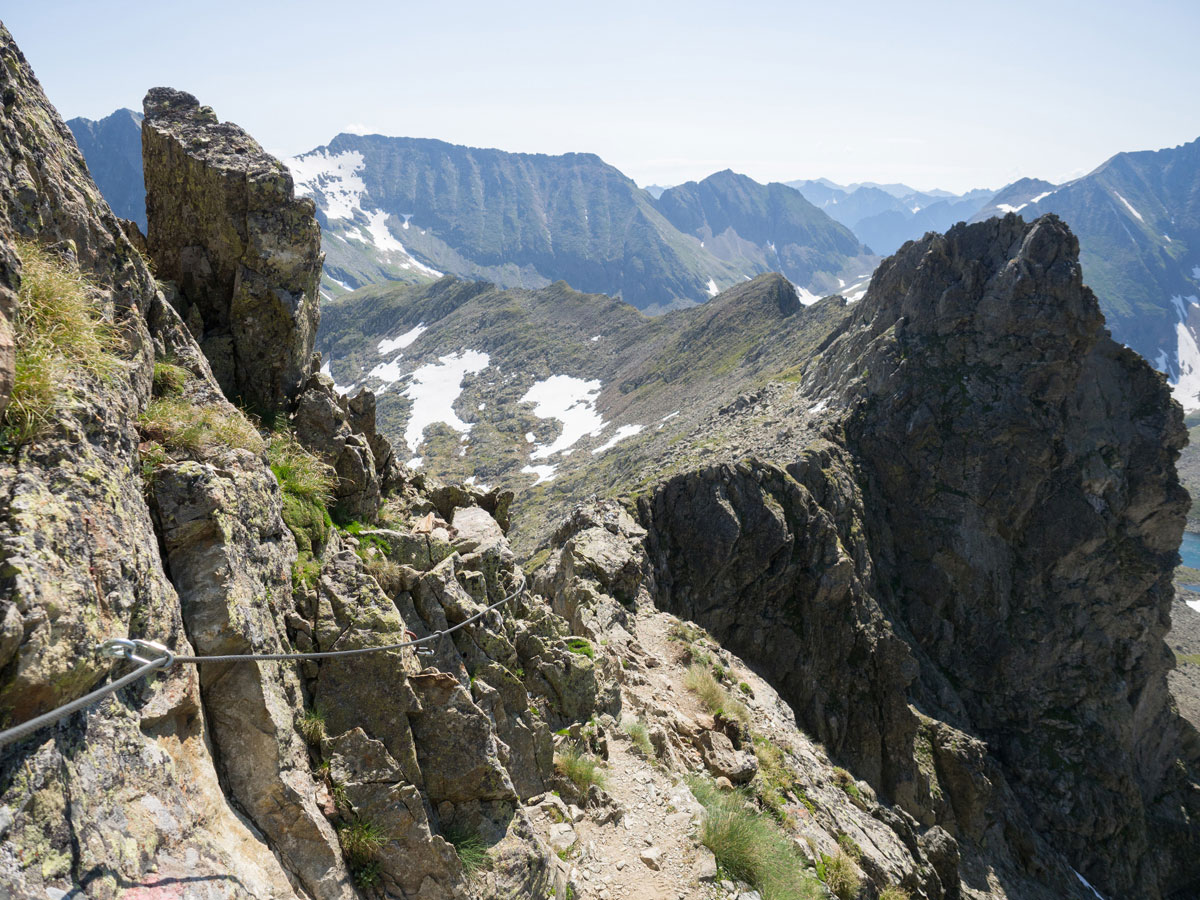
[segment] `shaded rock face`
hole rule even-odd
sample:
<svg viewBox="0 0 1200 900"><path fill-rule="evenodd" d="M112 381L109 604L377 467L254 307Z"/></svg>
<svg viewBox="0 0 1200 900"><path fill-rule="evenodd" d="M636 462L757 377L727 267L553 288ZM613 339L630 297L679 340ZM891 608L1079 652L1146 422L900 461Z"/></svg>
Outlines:
<svg viewBox="0 0 1200 900"><path fill-rule="evenodd" d="M1081 283L1077 242L1052 216L1029 225L1011 216L909 244L878 270L868 295L828 340L802 389L827 413L827 437L784 466L751 460L674 477L639 502L659 603L708 627L727 646L760 665L796 709L798 719L923 827L938 825L963 842L965 869L984 858L993 870L1048 883L1070 876L1058 853L1107 895L1148 897L1189 896L1200 879L1196 735L1175 711L1165 683L1172 570L1187 504L1172 467L1185 436L1161 375L1108 337L1094 297Z"/></svg>
<svg viewBox="0 0 1200 900"><path fill-rule="evenodd" d="M182 300L180 312L202 345L227 396L269 411L291 403L308 375L319 315L320 233L311 199L295 199L290 173L237 125L219 122L210 107L202 107L193 95L167 88L154 88L145 97L142 134L148 227L147 243L159 277L177 283Z"/></svg>
<svg viewBox="0 0 1200 900"><path fill-rule="evenodd" d="M827 393L840 375L851 409L842 426L863 478L865 521L887 607L909 630L933 671L950 679L976 732L988 742L1042 832L1101 890L1120 896L1169 894L1200 877L1199 832L1183 825L1200 807L1194 784L1199 759L1183 747L1192 729L1176 714L1164 680L1171 661L1163 643L1173 594L1170 579L1189 501L1174 475L1174 461L1187 438L1161 375L1106 334L1094 295L1082 285L1077 242L1063 223L1049 215L1030 225L1011 215L907 246L877 272L870 292L826 354L814 392ZM930 702L945 683L932 677L926 681Z"/></svg>

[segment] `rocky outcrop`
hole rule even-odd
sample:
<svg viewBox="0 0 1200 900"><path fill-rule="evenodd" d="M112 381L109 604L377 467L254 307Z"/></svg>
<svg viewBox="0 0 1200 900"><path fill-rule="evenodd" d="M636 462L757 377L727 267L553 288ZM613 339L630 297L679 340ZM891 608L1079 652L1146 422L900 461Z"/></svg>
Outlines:
<svg viewBox="0 0 1200 900"><path fill-rule="evenodd" d="M190 94L158 87L146 94L143 139L149 223L148 247L159 276L174 283L167 295L200 343L214 375L228 397L270 416L287 415L301 443L335 471L334 514L340 521L374 521L384 495L400 481L400 467L387 440L375 430L375 396L365 389L351 399L340 397L312 352L319 316L320 233L311 200L295 198L289 171L235 124L222 123Z"/></svg>
<svg viewBox="0 0 1200 900"><path fill-rule="evenodd" d="M97 311L115 323L123 337L118 376L100 381L72 371L58 387L68 398L36 439L0 455L0 560L0 721L7 727L77 697L128 669L95 653L98 642L110 637L147 637L185 653L190 650L175 589L165 573L151 513L144 501L137 421L150 396L153 360L163 348L161 333L189 339L156 291L151 274L100 197L64 124L47 100L7 31L0 27L0 234L35 241L90 276ZM201 884L213 897L290 897L295 894L284 868L224 794L206 742L206 717L197 673L177 669L130 687L96 706L0 751L0 880L10 896L43 898L75 890L107 898L142 885L174 891L182 882ZM4 258L5 276L14 272L7 243ZM151 322L164 326L152 336ZM199 367L203 358L190 346Z"/></svg>
<svg viewBox="0 0 1200 900"><path fill-rule="evenodd" d="M659 603L712 629L720 641L763 668L793 705L801 722L920 828L941 827L960 842L964 870L990 866L1018 896L1035 896L1036 882L1066 893L1079 890L1068 863L1109 895L1151 898L1185 895L1197 886L1197 739L1176 713L1164 686L1170 581L1187 501L1172 470L1184 433L1161 376L1106 335L1094 296L1081 284L1077 244L1064 225L1050 216L1029 226L1012 216L910 244L880 268L866 297L829 338L801 388L815 411L824 411L824 438L790 460L746 460L674 477L640 502Z"/></svg>
<svg viewBox="0 0 1200 900"><path fill-rule="evenodd" d="M1200 880L1199 831L1185 824L1200 812L1194 732L1177 714L1164 682L1170 661L1163 642L1173 595L1171 575L1189 502L1174 473L1174 461L1187 437L1163 379L1133 352L1108 338L1095 297L1082 285L1077 242L1062 222L1049 215L1028 226L1012 215L907 246L876 273L871 290L824 356L811 390L822 396L839 382L850 409L842 426L863 478L866 525L885 606L910 633L924 656L923 700L932 707L952 683L973 731L987 741L1042 833L1106 894L1152 897L1172 894Z"/></svg>
<svg viewBox="0 0 1200 900"><path fill-rule="evenodd" d="M237 125L219 121L210 107L202 107L193 95L167 88L154 88L145 96L142 132L148 227L147 243L159 277L179 285L180 313L203 347L217 379L229 397L269 412L290 405L308 376L319 315L318 285L323 257L312 200L295 198L289 171Z"/></svg>
<svg viewBox="0 0 1200 900"><path fill-rule="evenodd" d="M388 440L375 432L373 415L354 415L352 409L369 407L373 414L374 396L364 389L353 399L340 396L328 376L314 373L307 379L290 423L302 444L332 468L336 476L334 491L334 515L340 520L374 521L385 492L396 486L402 477Z"/></svg>

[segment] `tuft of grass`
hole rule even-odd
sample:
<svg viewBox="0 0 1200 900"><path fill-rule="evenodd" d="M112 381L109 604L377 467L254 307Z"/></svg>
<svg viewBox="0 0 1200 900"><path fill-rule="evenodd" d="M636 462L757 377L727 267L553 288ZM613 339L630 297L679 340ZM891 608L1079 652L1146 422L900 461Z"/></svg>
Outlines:
<svg viewBox="0 0 1200 900"><path fill-rule="evenodd" d="M861 861L863 857L863 851L857 842L849 835L844 832L840 832L836 838L840 848L856 863Z"/></svg>
<svg viewBox="0 0 1200 900"><path fill-rule="evenodd" d="M686 671L683 686L697 695L703 705L710 714L724 713L732 716L743 722L749 722L751 718L750 710L743 703L732 696L717 680L710 667L699 662L693 662Z"/></svg>
<svg viewBox="0 0 1200 900"><path fill-rule="evenodd" d="M705 639L707 636L704 631L696 626L686 622L678 621L671 625L668 631L668 638L685 644L691 644Z"/></svg>
<svg viewBox="0 0 1200 900"><path fill-rule="evenodd" d="M835 783L849 796L856 799L861 797L861 792L853 776L845 769L841 767L834 767L833 771Z"/></svg>
<svg viewBox="0 0 1200 900"><path fill-rule="evenodd" d="M140 427L145 439L155 441L169 449L200 456L216 448L239 448L258 453L263 450L263 440L250 422L238 409L221 404L198 404L181 397L163 397L152 401L141 416Z"/></svg>
<svg viewBox="0 0 1200 900"><path fill-rule="evenodd" d="M642 753L648 759L654 759L653 747L649 738L646 724L640 719L627 719L622 724L622 728L629 736L632 742Z"/></svg>
<svg viewBox="0 0 1200 900"><path fill-rule="evenodd" d="M106 381L114 379L123 367L114 352L121 346L113 326L105 320L96 299L96 289L79 270L32 241L17 241L15 247L22 264L22 276L14 310L15 370L11 400L3 416L5 443L23 444L43 433L54 416L70 402L69 382L81 375Z"/></svg>
<svg viewBox="0 0 1200 900"><path fill-rule="evenodd" d="M595 655L591 642L584 638L580 637L569 637L566 642L568 649L573 653L585 656L593 660Z"/></svg>
<svg viewBox="0 0 1200 900"><path fill-rule="evenodd" d="M790 824L790 818L787 812L783 794L794 788L794 779L791 772L785 765L785 752L767 738L756 734L753 738L753 748L759 767L757 775L752 783L752 787L762 804L779 823L786 825Z"/></svg>
<svg viewBox="0 0 1200 900"><path fill-rule="evenodd" d="M686 671L684 679L684 686L697 695L704 707L712 714L722 710L726 695L724 690L714 677L709 667L698 663L693 663Z"/></svg>
<svg viewBox="0 0 1200 900"><path fill-rule="evenodd" d="M336 476L333 469L301 446L291 433L285 430L278 430L271 434L267 447L268 460L271 468L284 492L299 498L314 499L324 504L328 503L332 497Z"/></svg>
<svg viewBox="0 0 1200 900"><path fill-rule="evenodd" d="M315 585L320 574L321 566L320 562L308 554L301 554L292 565L292 579L293 589L296 590L302 587L311 588Z"/></svg>
<svg viewBox="0 0 1200 900"><path fill-rule="evenodd" d="M340 825L337 830L338 838L347 861L353 866L362 866L376 859L379 851L387 842L388 838L382 828L372 822L359 818L352 822Z"/></svg>
<svg viewBox="0 0 1200 900"><path fill-rule="evenodd" d="M309 745L318 746L326 736L325 719L323 712L317 709L313 709L305 712L301 717L298 724L299 730Z"/></svg>
<svg viewBox="0 0 1200 900"><path fill-rule="evenodd" d="M465 875L470 878L477 872L490 867L492 861L485 843L478 833L467 829L450 826L443 830L442 835L455 849L464 870Z"/></svg>
<svg viewBox="0 0 1200 900"><path fill-rule="evenodd" d="M188 381L192 376L191 371L183 367L164 361L158 361L154 363L152 384L154 395L158 397L181 395Z"/></svg>
<svg viewBox="0 0 1200 900"><path fill-rule="evenodd" d="M786 833L769 817L752 808L740 792L721 792L709 780L689 779L689 786L705 810L700 832L700 841L712 851L722 871L753 886L765 900L814 900L821 896L819 885L804 872L803 862Z"/></svg>
<svg viewBox="0 0 1200 900"><path fill-rule="evenodd" d="M882 889L877 900L911 900L911 896L908 891L899 886L893 885L888 885Z"/></svg>
<svg viewBox="0 0 1200 900"><path fill-rule="evenodd" d="M603 788L605 784L605 776L599 767L601 763L592 756L585 753L576 745L571 745L558 752L555 757L555 767L558 772L570 780L581 793L585 793L593 784Z"/></svg>
<svg viewBox="0 0 1200 900"><path fill-rule="evenodd" d="M839 848L833 857L822 855L825 885L838 900L853 900L858 894L861 887L861 880L854 862L850 856L843 848Z"/></svg>

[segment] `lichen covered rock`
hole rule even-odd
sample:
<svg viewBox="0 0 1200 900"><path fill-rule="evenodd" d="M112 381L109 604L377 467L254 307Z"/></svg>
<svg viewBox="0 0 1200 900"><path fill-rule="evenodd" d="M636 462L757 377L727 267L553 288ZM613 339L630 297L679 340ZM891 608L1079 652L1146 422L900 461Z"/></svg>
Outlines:
<svg viewBox="0 0 1200 900"><path fill-rule="evenodd" d="M296 198L289 171L234 123L220 123L210 107L202 107L193 95L167 88L154 88L145 96L142 132L148 227L147 244L159 277L178 284L181 314L200 342L227 396L271 412L293 401L308 376L319 315L320 233L311 199Z"/></svg>

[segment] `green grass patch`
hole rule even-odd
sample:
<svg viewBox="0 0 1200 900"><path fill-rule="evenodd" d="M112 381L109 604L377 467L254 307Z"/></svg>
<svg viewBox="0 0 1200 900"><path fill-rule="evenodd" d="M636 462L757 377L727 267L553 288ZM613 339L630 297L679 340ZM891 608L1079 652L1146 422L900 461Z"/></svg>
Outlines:
<svg viewBox="0 0 1200 900"><path fill-rule="evenodd" d="M371 822L359 818L354 821L338 826L337 833L344 855L351 866L367 864L376 858L380 849L387 843L388 838L382 828Z"/></svg>
<svg viewBox="0 0 1200 900"><path fill-rule="evenodd" d="M152 387L154 396L160 397L181 395L192 374L188 369L165 361L156 361L153 368Z"/></svg>
<svg viewBox="0 0 1200 900"><path fill-rule="evenodd" d="M143 438L157 442L167 449L195 456L202 456L216 449L229 448L241 448L256 453L262 452L264 445L262 439L250 421L238 409L222 404L198 404L181 397L166 397L153 400L147 407L139 422Z"/></svg>
<svg viewBox="0 0 1200 900"><path fill-rule="evenodd" d="M485 843L478 833L465 828L450 826L443 830L442 835L455 849L464 870L465 875L469 878L478 872L490 867L492 861Z"/></svg>
<svg viewBox="0 0 1200 900"><path fill-rule="evenodd" d="M861 792L853 776L845 769L841 767L835 767L833 770L835 783L848 795L856 799L861 798Z"/></svg>
<svg viewBox="0 0 1200 900"><path fill-rule="evenodd" d="M575 745L570 745L557 752L554 761L556 770L571 781L581 793L585 793L593 784L603 788L605 784L605 777L598 760Z"/></svg>
<svg viewBox="0 0 1200 900"><path fill-rule="evenodd" d="M1176 653L1176 659L1179 664L1187 664L1196 666L1200 666L1200 654L1184 654Z"/></svg>
<svg viewBox="0 0 1200 900"><path fill-rule="evenodd" d="M728 876L749 883L767 900L814 900L821 896L820 886L804 870L804 862L788 835L768 816L754 809L740 792L721 792L707 779L691 778L687 783L705 811L700 830L700 840L713 853L722 872Z"/></svg>
<svg viewBox="0 0 1200 900"><path fill-rule="evenodd" d="M280 430L272 433L267 446L268 462L283 491L296 497L316 499L328 504L333 492L337 477L333 469L300 445L289 431Z"/></svg>
<svg viewBox="0 0 1200 900"><path fill-rule="evenodd" d="M622 724L622 728L629 736L632 742L642 753L648 759L654 759L653 747L649 738L646 723L640 719L626 719Z"/></svg>
<svg viewBox="0 0 1200 900"><path fill-rule="evenodd" d="M594 649L590 641L584 638L578 637L571 637L566 640L568 649L573 653L585 656L590 659L594 659Z"/></svg>
<svg viewBox="0 0 1200 900"><path fill-rule="evenodd" d="M709 666L695 661L685 672L684 687L695 693L710 714L723 713L744 722L749 722L751 717L749 709L743 703L732 696L718 681Z"/></svg>
<svg viewBox="0 0 1200 900"><path fill-rule="evenodd" d="M899 886L893 885L888 885L881 890L879 894L878 900L911 900L911 896L908 891Z"/></svg>
<svg viewBox="0 0 1200 900"><path fill-rule="evenodd" d="M308 744L318 747L326 735L325 720L324 713L316 708L305 712L301 717L298 724L299 729Z"/></svg>
<svg viewBox="0 0 1200 900"><path fill-rule="evenodd" d="M120 345L114 328L104 320L95 288L79 270L30 240L16 242L15 249L22 262L22 276L14 310L15 370L11 398L3 417L4 443L23 444L43 433L51 421L71 400L70 382L82 376L105 380L113 380L123 367L115 353Z"/></svg>
<svg viewBox="0 0 1200 900"><path fill-rule="evenodd" d="M839 900L853 900L858 894L861 887L861 879L854 861L844 848L840 847L832 857L822 854L818 869L818 873L831 893Z"/></svg>

